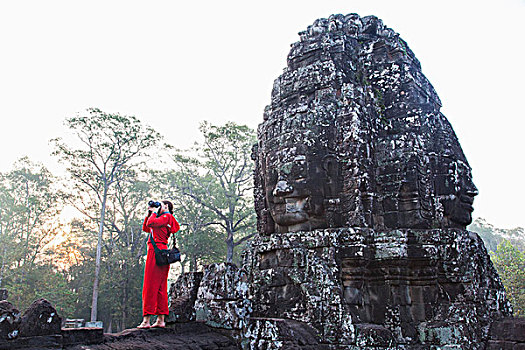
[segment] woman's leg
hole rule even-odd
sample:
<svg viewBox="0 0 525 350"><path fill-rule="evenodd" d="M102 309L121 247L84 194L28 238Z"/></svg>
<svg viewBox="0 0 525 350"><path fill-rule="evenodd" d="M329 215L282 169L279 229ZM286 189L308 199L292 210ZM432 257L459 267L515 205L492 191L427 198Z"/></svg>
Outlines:
<svg viewBox="0 0 525 350"><path fill-rule="evenodd" d="M156 308L154 314L159 315L165 315L169 314L168 301L168 286L167 282L170 266L168 265L159 267L159 276L160 281L156 298Z"/></svg>
<svg viewBox="0 0 525 350"><path fill-rule="evenodd" d="M152 247L148 247L147 259L145 269L142 298L143 304L143 316L149 315L153 315L157 314L157 296L160 284L161 284L162 280L159 276L159 266L157 266L155 262L154 251Z"/></svg>
<svg viewBox="0 0 525 350"><path fill-rule="evenodd" d="M159 328L164 328L166 326L165 321L165 315L158 315L156 322L150 327Z"/></svg>
<svg viewBox="0 0 525 350"><path fill-rule="evenodd" d="M136 327L139 328L143 329L145 328L149 328L151 327L150 320L151 315L145 315L144 314L142 323L138 326Z"/></svg>
<svg viewBox="0 0 525 350"><path fill-rule="evenodd" d="M153 327L163 328L166 326L165 321L165 315L169 314L168 302L167 287L167 280L169 272L169 265L161 267L162 272L158 275L161 276L161 281L158 292L157 297L157 304L156 313L158 317L156 321L152 326Z"/></svg>

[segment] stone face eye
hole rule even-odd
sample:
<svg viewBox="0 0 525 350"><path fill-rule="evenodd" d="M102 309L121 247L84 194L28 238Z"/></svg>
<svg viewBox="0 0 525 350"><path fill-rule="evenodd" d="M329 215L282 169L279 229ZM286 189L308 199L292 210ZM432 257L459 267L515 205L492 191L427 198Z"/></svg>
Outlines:
<svg viewBox="0 0 525 350"><path fill-rule="evenodd" d="M306 181L307 175L307 166L306 157L302 156L301 158L296 157L293 162L291 172L291 177L297 182L302 182Z"/></svg>

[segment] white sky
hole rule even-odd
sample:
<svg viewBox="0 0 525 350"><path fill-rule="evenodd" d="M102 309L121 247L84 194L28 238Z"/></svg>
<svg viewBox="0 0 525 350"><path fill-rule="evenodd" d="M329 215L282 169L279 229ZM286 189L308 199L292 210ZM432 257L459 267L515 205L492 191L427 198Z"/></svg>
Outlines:
<svg viewBox="0 0 525 350"><path fill-rule="evenodd" d="M525 76L525 0L455 0L433 1L354 0L338 1L321 0L209 1L53 1L0 0L0 171L8 171L15 160L26 155L58 172L56 161L50 155L49 139L65 135L63 120L89 107L136 116L163 134L167 141L180 148L189 147L198 136L198 125L203 119L219 125L229 120L255 127L262 121L264 106L269 104L272 85L285 66L290 44L298 40L298 34L316 19L335 13L378 16L405 39L422 64L423 72L435 87L443 103L443 112L452 124L473 170L474 180L481 193L476 199L474 216L480 216L502 228L525 227L524 207L523 164L525 114L522 106Z"/></svg>

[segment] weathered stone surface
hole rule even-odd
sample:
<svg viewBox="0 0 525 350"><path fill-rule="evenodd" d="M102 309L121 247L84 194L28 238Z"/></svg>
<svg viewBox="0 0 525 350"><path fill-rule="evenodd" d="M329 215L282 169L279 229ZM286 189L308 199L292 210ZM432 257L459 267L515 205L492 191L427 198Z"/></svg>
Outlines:
<svg viewBox="0 0 525 350"><path fill-rule="evenodd" d="M250 297L253 309L252 317L279 317L293 319L314 326L318 331L322 342L334 344L378 345L389 341L399 345L464 345L464 338L470 343L487 341L490 321L510 314L510 306L506 300L501 283L478 236L467 231L454 229L440 230L399 230L380 232L370 229L342 228L260 236L252 241L245 255L244 265L250 277Z"/></svg>
<svg viewBox="0 0 525 350"><path fill-rule="evenodd" d="M260 237L252 242L244 258L244 265L250 277L250 291L249 295L253 308L252 316L268 318L286 318L306 323L317 329L322 340L326 342L354 343L354 333L352 317L345 309L336 256L336 246L333 234L335 230L287 234L276 234L270 238Z"/></svg>
<svg viewBox="0 0 525 350"><path fill-rule="evenodd" d="M90 345L89 346L81 345L66 346L64 349L71 350L84 350L88 348L91 350L184 350L192 349L197 350L231 350L238 349L236 342L228 335L219 333L212 328L200 323L190 322L186 323L175 323L164 329L150 329L144 330L134 329L126 330L120 333L114 334L105 334L103 343Z"/></svg>
<svg viewBox="0 0 525 350"><path fill-rule="evenodd" d="M0 350L8 349L11 350L27 349L36 350L34 349L43 350L62 349L62 336L58 334L49 335L26 337L20 337L13 340L0 341Z"/></svg>
<svg viewBox="0 0 525 350"><path fill-rule="evenodd" d="M62 342L64 347L71 346L77 344L89 345L92 344L101 344L104 340L104 335L103 328L81 327L77 328L62 328L61 333L63 338Z"/></svg>
<svg viewBox="0 0 525 350"><path fill-rule="evenodd" d="M21 337L26 337L59 334L61 333L61 319L56 310L51 304L50 302L45 299L39 299L32 303L22 316L19 329Z"/></svg>
<svg viewBox="0 0 525 350"><path fill-rule="evenodd" d="M513 347L515 346L515 342L500 341L496 341L490 340L487 345L487 350L517 350Z"/></svg>
<svg viewBox="0 0 525 350"><path fill-rule="evenodd" d="M180 322L195 321L195 310L194 306L197 296L198 289L203 276L203 272L189 272L181 275L177 280L177 281L170 286L169 297L169 315L166 321L169 322Z"/></svg>
<svg viewBox="0 0 525 350"><path fill-rule="evenodd" d="M393 335L391 331L384 327L376 324L357 324L356 327L356 336L357 340L356 345L362 348L365 347L392 347L396 342Z"/></svg>
<svg viewBox="0 0 525 350"><path fill-rule="evenodd" d="M260 318L252 317L248 322L241 343L242 348L247 349L289 349L316 350L329 349L328 345L319 343L319 338L316 330L307 324L287 319L267 318Z"/></svg>
<svg viewBox="0 0 525 350"><path fill-rule="evenodd" d="M250 301L247 297L248 287L246 274L235 265L226 263L220 264L212 264L206 267L198 292L197 299L195 303L196 320L203 322L214 327L230 329L241 329L251 309Z"/></svg>
<svg viewBox="0 0 525 350"><path fill-rule="evenodd" d="M18 329L20 321L20 312L10 303L4 300L0 302L0 339L8 339L8 340L16 338L20 334Z"/></svg>
<svg viewBox="0 0 525 350"><path fill-rule="evenodd" d="M504 340L511 341L519 343L525 343L525 318L505 318L492 323L490 331L491 339L496 340Z"/></svg>

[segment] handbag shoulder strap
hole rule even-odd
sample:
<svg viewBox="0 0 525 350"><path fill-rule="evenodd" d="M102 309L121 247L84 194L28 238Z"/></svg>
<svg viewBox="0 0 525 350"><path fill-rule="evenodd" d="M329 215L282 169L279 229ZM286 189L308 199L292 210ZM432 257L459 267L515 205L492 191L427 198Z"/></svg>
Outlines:
<svg viewBox="0 0 525 350"><path fill-rule="evenodd" d="M156 244L156 243L153 238L152 233L150 233L149 238L149 239L152 244L154 248L155 251L160 250ZM171 249L175 249L176 247L176 240L173 236L173 248Z"/></svg>
<svg viewBox="0 0 525 350"><path fill-rule="evenodd" d="M173 234L169 236L172 237L172 249L175 249L176 247L176 239L174 235Z"/></svg>
<svg viewBox="0 0 525 350"><path fill-rule="evenodd" d="M154 248L154 250L159 250L159 248L157 246L155 241L154 241L152 233L150 233L150 235L149 239L152 244Z"/></svg>

